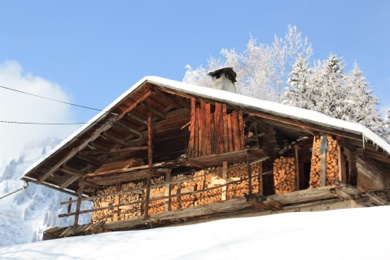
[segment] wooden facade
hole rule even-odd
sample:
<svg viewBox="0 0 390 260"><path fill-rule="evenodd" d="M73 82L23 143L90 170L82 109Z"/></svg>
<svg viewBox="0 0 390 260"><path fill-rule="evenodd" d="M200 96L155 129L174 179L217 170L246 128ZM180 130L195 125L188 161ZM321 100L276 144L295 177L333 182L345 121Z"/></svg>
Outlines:
<svg viewBox="0 0 390 260"><path fill-rule="evenodd" d="M362 138L361 134L336 127L270 112L240 102L221 99L222 90L215 94L206 95L182 88L162 82L147 80L129 91L122 99L102 113L93 123L82 128L43 161L31 168L24 176L24 180L41 184L72 194L72 198L61 203L69 211L59 216L74 218L74 226L53 228L45 232L46 239L119 230L139 229L186 223L191 223L229 217L255 216L273 213L306 210L322 210L336 208L385 205L389 204L389 182L390 166L388 150ZM90 224L79 225L79 215L93 213ZM328 146L324 153L319 152L321 139ZM81 205L86 204L93 205L86 209Z"/></svg>

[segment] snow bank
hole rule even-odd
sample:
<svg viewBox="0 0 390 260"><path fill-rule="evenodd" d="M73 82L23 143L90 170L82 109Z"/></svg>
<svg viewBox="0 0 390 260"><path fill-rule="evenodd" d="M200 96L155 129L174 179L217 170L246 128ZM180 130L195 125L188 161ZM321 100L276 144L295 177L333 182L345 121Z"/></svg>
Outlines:
<svg viewBox="0 0 390 260"><path fill-rule="evenodd" d="M289 213L249 218L228 219L193 225L137 231L116 232L80 237L75 237L0 248L0 259L160 259L255 259L373 259L389 259L390 251L387 240L383 235L390 233L390 227L387 222L390 215L390 206L383 207L336 210L324 212Z"/></svg>

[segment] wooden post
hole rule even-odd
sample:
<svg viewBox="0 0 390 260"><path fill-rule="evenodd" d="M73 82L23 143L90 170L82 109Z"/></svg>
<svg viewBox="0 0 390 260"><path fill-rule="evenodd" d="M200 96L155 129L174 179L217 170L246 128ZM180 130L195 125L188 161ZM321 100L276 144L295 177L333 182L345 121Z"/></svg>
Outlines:
<svg viewBox="0 0 390 260"><path fill-rule="evenodd" d="M191 157L196 156L195 149L195 134L196 126L195 128L196 120L195 122L196 108L196 102L194 98L191 98L191 111L190 130L190 135L188 149L187 154Z"/></svg>
<svg viewBox="0 0 390 260"><path fill-rule="evenodd" d="M170 197L169 199L171 192L171 185L169 184L170 182L170 172L169 172L167 173L166 174L166 180L165 180L167 184L165 186L165 197L168 197L165 200L165 212L168 212L170 209Z"/></svg>
<svg viewBox="0 0 390 260"><path fill-rule="evenodd" d="M341 147L339 143L337 143L338 145L337 144L338 154L338 171L339 175L338 177L340 181L346 181L344 180L343 179L342 158Z"/></svg>
<svg viewBox="0 0 390 260"><path fill-rule="evenodd" d="M116 185L116 192L114 201L113 216L113 221L118 221L119 217L119 206L118 206L120 202L120 195L117 193L121 191L121 184L119 181Z"/></svg>
<svg viewBox="0 0 390 260"><path fill-rule="evenodd" d="M227 183L227 175L228 163L227 161L223 161L223 171L222 175L223 179L225 182L226 185ZM222 187L222 196L221 200L226 200L227 198L227 185Z"/></svg>
<svg viewBox="0 0 390 260"><path fill-rule="evenodd" d="M145 211L145 219L148 218L149 203L150 197L150 190L151 176L153 160L152 161L153 156L152 137L153 137L152 130L152 121L151 104L149 100L148 99L147 105L148 103L148 117L147 121L148 133L148 165L149 169L146 176L146 190L145 207L144 205Z"/></svg>
<svg viewBox="0 0 390 260"><path fill-rule="evenodd" d="M259 167L258 177L259 185L258 191L259 195L263 195L263 179L262 168L263 170L262 164L264 163L260 162L257 164L259 164L258 168Z"/></svg>
<svg viewBox="0 0 390 260"><path fill-rule="evenodd" d="M76 206L76 212L74 222L74 226L78 225L79 215L81 205L81 201L83 192L84 184L84 177L81 177L79 180L79 189L77 191L77 197L78 195Z"/></svg>
<svg viewBox="0 0 390 260"><path fill-rule="evenodd" d="M300 190L300 179L299 162L299 152L298 154L299 146L297 145L294 146L295 150L295 159L296 163L295 161L296 171L296 190Z"/></svg>
<svg viewBox="0 0 390 260"><path fill-rule="evenodd" d="M252 194L252 170L250 162L249 150L247 153L247 160L248 176L249 192L249 196L253 195Z"/></svg>
<svg viewBox="0 0 390 260"><path fill-rule="evenodd" d="M326 186L326 153L328 152L324 151L326 152L322 152L324 153L320 155L320 160L321 166L320 171L321 169L320 176L320 183L321 187Z"/></svg>
<svg viewBox="0 0 390 260"><path fill-rule="evenodd" d="M148 103L148 117L147 121L148 133L148 164L150 172L152 170L152 166L153 160L152 161L153 155L152 138L153 137L152 128L152 122L151 105L149 100Z"/></svg>
<svg viewBox="0 0 390 260"><path fill-rule="evenodd" d="M145 208L144 215L145 213L144 219L147 219L149 216L149 209L150 193L151 176L149 170L146 176L146 194L145 203L144 210Z"/></svg>

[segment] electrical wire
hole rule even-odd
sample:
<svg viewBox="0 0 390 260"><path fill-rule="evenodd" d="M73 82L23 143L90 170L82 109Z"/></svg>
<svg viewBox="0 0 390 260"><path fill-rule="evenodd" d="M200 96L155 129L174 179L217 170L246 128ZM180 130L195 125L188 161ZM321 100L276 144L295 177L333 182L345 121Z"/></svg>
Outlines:
<svg viewBox="0 0 390 260"><path fill-rule="evenodd" d="M0 120L0 123L12 124L29 125L83 125L88 123L82 122L59 122L55 123L43 122L34 122L16 121L12 121Z"/></svg>
<svg viewBox="0 0 390 260"><path fill-rule="evenodd" d="M96 111L104 111L101 109L93 108L88 106L80 105L68 102L50 98L23 91L8 87L2 86L0 86L0 88L11 91L40 98L60 103L73 106ZM10 124L29 125L83 125L88 123L82 122L53 122L55 123L47 122L32 122L18 121L14 121L0 120L0 123Z"/></svg>
<svg viewBox="0 0 390 260"><path fill-rule="evenodd" d="M10 87L0 86L0 88L7 90L16 92L32 96L44 99L49 100L56 102L65 104L82 108L98 111L102 111L102 109L99 109L86 106L76 104L59 100L46 97L45 97L38 95L11 88Z"/></svg>

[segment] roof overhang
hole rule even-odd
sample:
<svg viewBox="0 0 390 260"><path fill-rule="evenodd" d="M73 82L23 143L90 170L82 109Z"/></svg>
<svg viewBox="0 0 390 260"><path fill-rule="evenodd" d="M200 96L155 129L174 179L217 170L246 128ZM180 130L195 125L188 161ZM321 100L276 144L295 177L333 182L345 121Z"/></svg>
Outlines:
<svg viewBox="0 0 390 260"><path fill-rule="evenodd" d="M151 93L156 90L173 95L176 95L187 98L195 98L213 102L220 102L248 113L259 116L280 124L288 124L294 127L305 127L312 131L330 133L346 137L361 143L363 148L367 142L376 147L379 153L384 153L387 157L390 153L390 145L374 133L362 125L341 120L330 117L318 112L307 110L272 102L257 99L221 90L212 89L188 84L163 78L151 76L143 78L135 84L87 123L63 141L44 158L38 161L26 170L21 180L34 182L49 186L56 189L74 194L76 186L67 188L50 181L47 177L55 172L60 168L64 166L69 159L83 151L88 145L110 128L130 111L143 101L150 97ZM84 173L81 172L72 172L74 180Z"/></svg>

